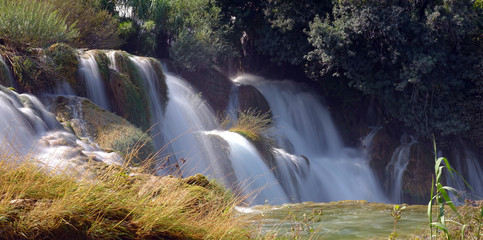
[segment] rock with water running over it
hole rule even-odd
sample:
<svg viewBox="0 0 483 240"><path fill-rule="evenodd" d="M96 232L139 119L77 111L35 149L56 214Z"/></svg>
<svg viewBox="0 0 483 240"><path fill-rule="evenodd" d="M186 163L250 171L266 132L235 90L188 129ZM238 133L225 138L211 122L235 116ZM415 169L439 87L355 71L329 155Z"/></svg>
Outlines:
<svg viewBox="0 0 483 240"><path fill-rule="evenodd" d="M227 77L220 72L214 69L202 69L194 72L183 72L181 75L189 82L200 91L202 95L207 101L212 108L213 108L214 112L221 113L226 111L228 105L230 93L233 85L232 81Z"/></svg>
<svg viewBox="0 0 483 240"><path fill-rule="evenodd" d="M259 112L263 114L266 113L270 114L270 118L271 117L270 106L268 102L265 98L254 86L250 85L240 85L238 89L239 89L238 94L239 105L240 111L244 112L249 110L253 110Z"/></svg>
<svg viewBox="0 0 483 240"><path fill-rule="evenodd" d="M52 109L58 120L66 125L68 129L72 131L80 138L88 139L91 138L102 148L106 150L116 151L127 157L132 157L131 161L138 163L142 162L151 156L154 152L154 148L150 137L139 129L124 119L116 115L97 106L87 99L76 97L65 97L61 96L54 99Z"/></svg>

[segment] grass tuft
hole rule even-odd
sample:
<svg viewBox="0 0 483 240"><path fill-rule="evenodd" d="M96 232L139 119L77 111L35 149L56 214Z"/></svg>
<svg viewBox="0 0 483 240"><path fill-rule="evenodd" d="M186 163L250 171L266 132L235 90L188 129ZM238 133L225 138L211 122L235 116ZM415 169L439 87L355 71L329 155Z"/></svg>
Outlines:
<svg viewBox="0 0 483 240"><path fill-rule="evenodd" d="M145 172L141 167L136 170L121 166L112 166L94 162L90 163L85 177L75 178L67 171L53 173L26 159L8 159L0 157L0 239L7 239L144 239L246 239L251 237L246 221L237 215L234 208L240 201L217 184L209 181L201 175L186 179L181 179L169 176L165 177L155 176ZM96 173L94 177L86 177L92 173Z"/></svg>

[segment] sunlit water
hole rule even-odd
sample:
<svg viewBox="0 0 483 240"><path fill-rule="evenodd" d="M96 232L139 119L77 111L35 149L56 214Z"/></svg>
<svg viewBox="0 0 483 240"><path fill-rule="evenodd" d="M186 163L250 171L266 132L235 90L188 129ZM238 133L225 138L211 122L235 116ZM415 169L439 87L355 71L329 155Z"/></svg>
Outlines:
<svg viewBox="0 0 483 240"><path fill-rule="evenodd" d="M280 206L275 206L261 205L248 208L238 208L239 212L244 215L249 216L254 225L259 227L260 234L264 234L275 233L279 236L291 237L296 236L305 239L387 239L393 230L394 224L394 220L391 214L393 205L377 203L355 202L341 201L343 202L287 204ZM408 206L402 211L402 216L397 225L396 231L398 235L397 239L407 239L420 230L427 226L426 206Z"/></svg>

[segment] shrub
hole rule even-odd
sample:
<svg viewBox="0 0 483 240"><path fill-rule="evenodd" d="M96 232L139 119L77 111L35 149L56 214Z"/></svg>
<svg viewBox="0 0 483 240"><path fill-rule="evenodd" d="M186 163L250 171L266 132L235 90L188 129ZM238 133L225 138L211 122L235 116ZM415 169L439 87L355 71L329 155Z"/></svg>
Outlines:
<svg viewBox="0 0 483 240"><path fill-rule="evenodd" d="M19 46L45 46L57 42L68 42L78 36L79 32L74 28L76 24L67 24L66 19L51 5L35 0L0 0L0 38Z"/></svg>
<svg viewBox="0 0 483 240"><path fill-rule="evenodd" d="M79 34L73 39L76 47L82 47L102 49L118 48L122 43L119 37L118 22L107 10L100 9L96 1L90 0L46 0L46 2L53 6L55 10L57 10L60 15L65 16L65 20L68 25L71 26L75 25Z"/></svg>

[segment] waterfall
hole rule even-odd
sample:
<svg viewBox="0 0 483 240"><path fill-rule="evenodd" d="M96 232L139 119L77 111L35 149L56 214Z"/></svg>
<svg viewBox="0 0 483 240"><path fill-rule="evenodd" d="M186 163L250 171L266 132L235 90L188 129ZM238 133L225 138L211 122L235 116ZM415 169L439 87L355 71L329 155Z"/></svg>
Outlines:
<svg viewBox="0 0 483 240"><path fill-rule="evenodd" d="M413 136L409 137L404 134L401 138L401 144L393 153L390 161L386 167L385 172L389 179L390 179L387 190L391 198L392 202L398 203L402 203L403 200L402 195L402 185L403 175L410 160L411 146L417 141Z"/></svg>
<svg viewBox="0 0 483 240"><path fill-rule="evenodd" d="M341 139L327 109L321 105L320 100L312 94L301 90L299 86L294 83L286 81L269 81L249 75L242 75L233 80L238 83L250 84L257 88L269 102L274 118L278 145L291 154L304 155L308 160L289 164L308 169L303 174L297 175L294 170L288 170L288 166L279 171L281 182L296 179L296 183L291 184L292 191L298 192L300 201L316 201L357 200L362 199L370 201L387 201L378 182L368 164L361 151L344 147ZM276 154L277 158L281 158L280 154Z"/></svg>
<svg viewBox="0 0 483 240"><path fill-rule="evenodd" d="M0 76L0 78L6 78L8 85L13 87L14 85L14 80L9 68L8 67L6 64L4 59L2 55L0 53L0 74L3 74L3 76Z"/></svg>
<svg viewBox="0 0 483 240"><path fill-rule="evenodd" d="M108 102L104 84L101 76L97 62L95 58L95 53L89 51L81 55L79 61L79 74L81 78L85 81L87 93L87 97L93 102L99 106L107 110L110 110L109 102Z"/></svg>
<svg viewBox="0 0 483 240"><path fill-rule="evenodd" d="M459 173L466 178L463 180L460 176L453 174L453 177L446 171L446 184L452 187L458 191L462 199L457 198L453 193L451 196L453 201L460 204L465 203L461 200L466 198L478 200L483 198L483 189L482 185L483 181L483 169L476 154L468 147L462 142L461 142L453 147L453 153L448 160L454 169ZM471 188L470 188L465 184L464 180L469 184Z"/></svg>
<svg viewBox="0 0 483 240"><path fill-rule="evenodd" d="M229 143L230 151L229 160L231 161L234 172L233 173L238 181L238 185L237 188L240 189L244 196L248 198L247 201L253 204L263 204L267 203L274 204L280 204L290 202L290 200L273 174L272 170L268 168L264 161L254 146L246 139L237 133L226 131L213 131L211 134L220 136Z"/></svg>
<svg viewBox="0 0 483 240"><path fill-rule="evenodd" d="M157 91L158 88L156 87L159 81L158 77L152 65L153 64L161 64L159 63L153 63L149 58L137 57L130 57L130 60L134 63L144 82L145 92L149 94L150 106L150 110L152 118L151 123L152 128L150 132L154 142L155 146L159 149L163 147L165 143L163 135L164 125L164 110L163 105L160 101L159 93ZM115 59L114 55L110 54L111 62L115 65Z"/></svg>
<svg viewBox="0 0 483 240"><path fill-rule="evenodd" d="M62 126L37 98L31 95L25 94L20 94L0 86L0 137L3 141L0 148L0 152L3 156L8 155L16 156L20 158L25 157L33 157L51 168L60 167L77 166L86 162L89 158L110 163L120 163L121 159L119 155L114 153L105 153L96 146L78 139L76 136L64 130Z"/></svg>
<svg viewBox="0 0 483 240"><path fill-rule="evenodd" d="M168 88L168 96L169 100L166 108L163 131L166 142L171 148L176 159L181 160L178 164L185 175L191 175L197 173L204 173L218 178L222 178L222 172L215 170L219 167L215 160L219 158L218 153L209 140L205 138L204 132L217 129L219 125L216 117L212 110L191 85L181 78L177 76L165 71L166 81ZM207 173L208 168L213 170Z"/></svg>

